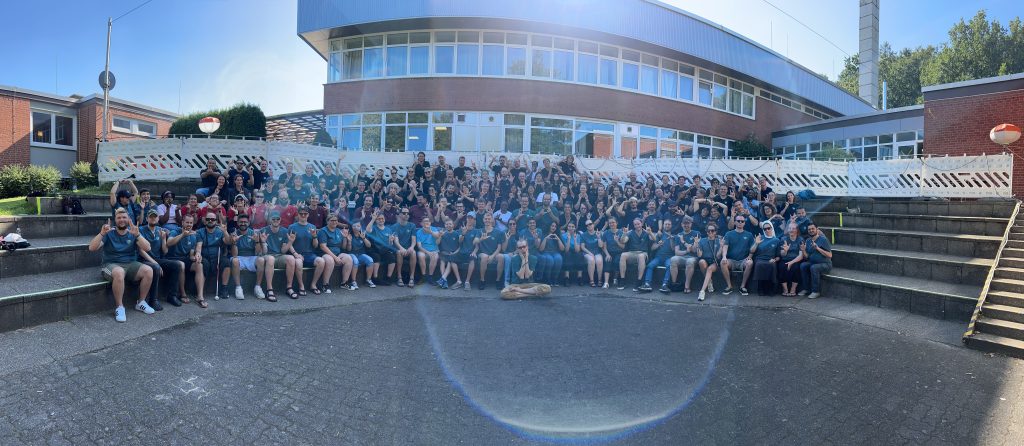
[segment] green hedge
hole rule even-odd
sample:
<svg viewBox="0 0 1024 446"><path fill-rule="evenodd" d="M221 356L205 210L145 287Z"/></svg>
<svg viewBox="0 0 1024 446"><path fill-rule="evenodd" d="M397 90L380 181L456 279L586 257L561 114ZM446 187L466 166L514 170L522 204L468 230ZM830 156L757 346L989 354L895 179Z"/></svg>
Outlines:
<svg viewBox="0 0 1024 446"><path fill-rule="evenodd" d="M70 172L70 176L75 182L79 188L89 187L98 185L98 175L92 171L92 167L90 163L79 161L72 165Z"/></svg>
<svg viewBox="0 0 1024 446"><path fill-rule="evenodd" d="M757 138L755 134L750 133L745 140L735 141L729 154L733 158L773 158L774 156L770 148L761 143Z"/></svg>
<svg viewBox="0 0 1024 446"><path fill-rule="evenodd" d="M33 195L51 195L57 191L62 177L61 171L52 166L26 166L11 164L0 168L0 198L6 198Z"/></svg>
<svg viewBox="0 0 1024 446"><path fill-rule="evenodd" d="M212 135L257 137L266 137L266 116L257 105L241 103L226 109L197 112L181 117L170 126L169 134L173 137L177 135L200 135L204 133L199 129L198 122L200 118L211 116L220 119L220 128Z"/></svg>

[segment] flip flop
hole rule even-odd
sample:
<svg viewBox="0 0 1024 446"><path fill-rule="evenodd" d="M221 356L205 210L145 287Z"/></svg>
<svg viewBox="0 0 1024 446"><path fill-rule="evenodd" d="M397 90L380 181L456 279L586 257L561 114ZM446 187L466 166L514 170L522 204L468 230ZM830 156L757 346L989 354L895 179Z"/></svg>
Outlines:
<svg viewBox="0 0 1024 446"><path fill-rule="evenodd" d="M298 294L294 292L293 288L287 288L286 290L286 294L292 299L297 299L299 295Z"/></svg>
<svg viewBox="0 0 1024 446"><path fill-rule="evenodd" d="M266 296L266 300L270 301L271 302L277 302L277 299L273 290L267 290Z"/></svg>
<svg viewBox="0 0 1024 446"><path fill-rule="evenodd" d="M203 299L197 299L197 303L200 307L205 309L208 308L208 304L205 298Z"/></svg>

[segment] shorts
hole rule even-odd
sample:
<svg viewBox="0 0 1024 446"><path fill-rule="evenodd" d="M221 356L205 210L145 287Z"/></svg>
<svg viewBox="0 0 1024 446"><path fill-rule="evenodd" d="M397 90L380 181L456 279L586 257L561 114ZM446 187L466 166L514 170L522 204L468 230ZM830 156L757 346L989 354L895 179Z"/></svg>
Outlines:
<svg viewBox="0 0 1024 446"><path fill-rule="evenodd" d="M450 261L455 262L459 264L468 264L471 260L475 260L470 258L470 253L458 252L452 255Z"/></svg>
<svg viewBox="0 0 1024 446"><path fill-rule="evenodd" d="M677 266L675 267L691 265L696 263L698 259L692 256L673 256L670 260L670 265Z"/></svg>
<svg viewBox="0 0 1024 446"><path fill-rule="evenodd" d="M365 266L369 267L373 265L373 259L367 254L348 254L352 259L354 267Z"/></svg>
<svg viewBox="0 0 1024 446"><path fill-rule="evenodd" d="M745 264L746 260L740 260L726 259L729 265L729 271L743 271L745 268Z"/></svg>
<svg viewBox="0 0 1024 446"><path fill-rule="evenodd" d="M113 272L115 268L119 267L125 270L125 279L132 282L143 265L141 262L133 261L134 262L116 263L107 263L102 266L101 273L106 281L113 281Z"/></svg>
<svg viewBox="0 0 1024 446"><path fill-rule="evenodd" d="M258 257L254 256L240 256L236 258L238 258L240 267L240 270L253 272L257 271L256 265L256 261Z"/></svg>
<svg viewBox="0 0 1024 446"><path fill-rule="evenodd" d="M604 271L607 272L613 273L618 271L620 261L621 253L613 253L609 252L610 260L606 260L604 263Z"/></svg>
<svg viewBox="0 0 1024 446"><path fill-rule="evenodd" d="M308 253L306 254L302 254L303 260L303 267L310 267L314 266L315 260L320 257L313 253Z"/></svg>
<svg viewBox="0 0 1024 446"><path fill-rule="evenodd" d="M457 253L447 252L440 252L439 255L440 260L447 262L452 262L457 261L456 259Z"/></svg>
<svg viewBox="0 0 1024 446"><path fill-rule="evenodd" d="M286 254L273 254L274 260L274 269L284 269L287 267L288 259L294 257Z"/></svg>

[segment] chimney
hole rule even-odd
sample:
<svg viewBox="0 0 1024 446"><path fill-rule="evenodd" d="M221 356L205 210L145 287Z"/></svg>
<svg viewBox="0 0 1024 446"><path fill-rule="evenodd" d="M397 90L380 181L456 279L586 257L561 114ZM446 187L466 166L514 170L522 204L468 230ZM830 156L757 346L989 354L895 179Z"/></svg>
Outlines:
<svg viewBox="0 0 1024 446"><path fill-rule="evenodd" d="M860 0L859 39L859 96L876 108L878 107L878 68L879 46L879 4L881 0Z"/></svg>

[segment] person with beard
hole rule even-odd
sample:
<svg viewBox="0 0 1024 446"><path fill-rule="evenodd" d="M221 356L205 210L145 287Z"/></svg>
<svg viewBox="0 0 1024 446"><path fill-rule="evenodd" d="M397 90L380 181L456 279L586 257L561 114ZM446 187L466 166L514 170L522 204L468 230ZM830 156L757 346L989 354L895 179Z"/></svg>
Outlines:
<svg viewBox="0 0 1024 446"><path fill-rule="evenodd" d="M624 235L625 241L624 251L620 257L619 266L620 280L619 289L624 289L626 284L627 265L633 260L637 265L637 278L634 287L635 292L641 291L640 290L648 259L648 252L653 241L653 234L649 227L644 231L642 222L639 218L635 218L632 222L633 230L628 232Z"/></svg>
<svg viewBox="0 0 1024 446"><path fill-rule="evenodd" d="M219 269L227 270L227 262L220 261L228 255L228 250L232 241L226 230L226 224L218 226L219 220L216 214L208 211L203 218L204 227L198 231L196 251L200 253L204 276L216 279L220 273ZM215 301L227 297L226 284L215 295ZM226 275L221 282L226 282Z"/></svg>
<svg viewBox="0 0 1024 446"><path fill-rule="evenodd" d="M198 299L202 299L204 283L204 278L200 262L193 262L197 254L194 249L196 245L196 232L193 230L195 219L192 215L186 215L181 221L181 230L177 232L163 244L166 258L178 264L177 268L180 272L177 283L178 296L182 304L189 304L191 301L187 294L185 286L187 272L193 272ZM205 300L199 305L205 308Z"/></svg>
<svg viewBox="0 0 1024 446"><path fill-rule="evenodd" d="M505 243L505 236L504 232L495 228L493 216L485 212L482 218L484 222L483 229L475 241L478 251L480 281L478 285L478 289L482 290L486 288L486 284L485 279L488 266L491 261L496 262L495 285L496 289L501 289L503 284L502 278L504 270L504 258L500 255L502 243Z"/></svg>
<svg viewBox="0 0 1024 446"><path fill-rule="evenodd" d="M802 258L807 260L800 264L801 274L801 283L804 288L798 295L802 296L806 295L810 299L820 298L821 282L821 275L829 272L832 268L832 251L831 244L827 238L823 236L815 223L811 222L807 226L807 236L802 247Z"/></svg>
<svg viewBox="0 0 1024 446"><path fill-rule="evenodd" d="M178 210L179 206L174 203L175 196L173 192L168 190L161 195L161 202L156 209L158 213L158 224L162 227L173 232L180 230L180 222Z"/></svg>
<svg viewBox="0 0 1024 446"><path fill-rule="evenodd" d="M318 245L316 227L308 222L309 209L303 206L298 209L296 222L289 226L289 252L295 257L296 267L295 275L299 286L299 296L306 296L303 274L303 268L308 267L314 268L311 284L311 292L315 295L320 295L321 291L318 286L318 281L323 273L325 263L324 259L316 255L315 249Z"/></svg>
<svg viewBox="0 0 1024 446"><path fill-rule="evenodd" d="M140 235L150 243L151 248L146 254L146 259L141 254L139 259L152 268L154 272L154 279L146 302L157 311L162 311L162 306L158 299L161 279L165 279L170 291L166 297L166 301L174 306L181 306L181 302L177 296L178 276L181 272L178 262L173 261L165 258L167 250L166 246L169 231L158 226L159 214L156 209L150 209L147 215L147 225L140 229Z"/></svg>
<svg viewBox="0 0 1024 446"><path fill-rule="evenodd" d="M275 269L284 269L286 274L286 292L289 297L294 299L299 296L293 291L293 283L296 265L295 258L289 254L287 250L290 242L287 228L282 225L283 219L279 211L272 210L269 217L270 225L262 229L266 248L265 265L271 265L265 269L267 288L267 300L273 302L277 301L273 288L273 276Z"/></svg>
<svg viewBox="0 0 1024 446"><path fill-rule="evenodd" d="M400 287L405 286L402 275L403 266L408 260L409 270L409 278L408 283L410 287L415 285L414 280L416 271L417 257L413 240L417 229L415 224L408 221L409 217L409 209L403 209L398 213L398 218L396 223L390 226L391 234L390 244L395 247L396 251L397 264L396 277L397 278L396 285Z"/></svg>
<svg viewBox="0 0 1024 446"><path fill-rule="evenodd" d="M726 233L723 239L723 249L726 254L721 263L722 274L726 283L726 287L722 292L723 296L730 294L733 290L730 271L743 271L743 277L740 286L740 293L745 296L749 294L746 287L752 272L753 263L752 256L756 243L756 237L750 232L745 230L747 216L737 215L732 219L734 229Z"/></svg>
<svg viewBox="0 0 1024 446"><path fill-rule="evenodd" d="M349 223L345 222L343 228L337 215L332 214L327 217L327 224L317 232L318 247L323 254L321 255L325 262L324 272L322 278L322 285L325 294L331 294L330 281L335 267L341 267L342 284L350 276L353 266L353 260L351 256L346 254L344 249L348 232Z"/></svg>
<svg viewBox="0 0 1024 446"><path fill-rule="evenodd" d="M137 189L132 180L128 179L123 179L114 183L110 192L109 200L111 211L111 218L116 218L116 214L119 209L123 209L128 215L134 226L141 215L141 207L133 201L133 197L138 193ZM122 185L126 185L130 189L118 190Z"/></svg>
<svg viewBox="0 0 1024 446"><path fill-rule="evenodd" d="M112 285L113 296L115 301L115 321L125 323L126 317L123 298L126 279L139 283L139 297L135 309L146 314L152 314L156 311L146 303L146 295L149 291L153 276L153 269L137 261L137 256L152 248L147 240L140 236L139 228L133 224L128 212L119 209L114 212L115 230L112 231L110 221L101 227L100 232L90 241L89 250L93 252L102 250L102 274Z"/></svg>
<svg viewBox="0 0 1024 446"><path fill-rule="evenodd" d="M266 297L260 285L265 274L264 269L266 262L264 257L265 253L265 242L249 225L249 219L248 215L243 214L238 216L237 227L232 237L235 241L231 249L231 273L236 285L235 290L236 299L244 299L244 294L240 280L240 272L243 270L256 273L256 283L254 289L255 298L262 299Z"/></svg>
<svg viewBox="0 0 1024 446"><path fill-rule="evenodd" d="M682 229L675 237L673 241L674 247L674 255L670 260L670 281L674 284L676 283L680 266L685 269L684 293L688 294L691 293L691 283L697 261L695 245L700 237L699 232L693 229L693 220L690 216L685 216L682 221Z"/></svg>

